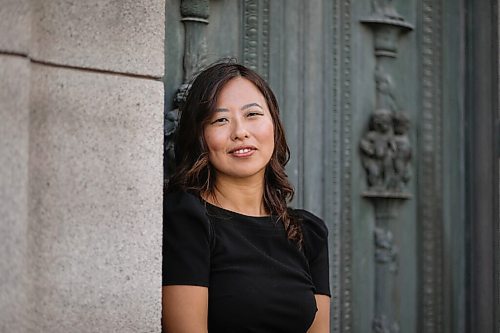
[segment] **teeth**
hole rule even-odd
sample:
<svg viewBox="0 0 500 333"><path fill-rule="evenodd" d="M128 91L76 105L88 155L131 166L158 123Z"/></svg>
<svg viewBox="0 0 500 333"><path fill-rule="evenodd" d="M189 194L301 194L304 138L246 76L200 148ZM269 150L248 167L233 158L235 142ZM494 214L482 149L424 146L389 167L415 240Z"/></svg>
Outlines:
<svg viewBox="0 0 500 333"><path fill-rule="evenodd" d="M246 148L244 149L240 149L233 152L236 154L242 154L247 153L251 151L251 149Z"/></svg>

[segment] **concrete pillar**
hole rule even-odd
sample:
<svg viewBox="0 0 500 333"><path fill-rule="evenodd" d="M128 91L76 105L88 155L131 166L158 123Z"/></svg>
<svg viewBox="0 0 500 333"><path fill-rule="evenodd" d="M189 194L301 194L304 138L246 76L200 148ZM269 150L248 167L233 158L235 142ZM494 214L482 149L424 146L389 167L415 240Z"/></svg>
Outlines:
<svg viewBox="0 0 500 333"><path fill-rule="evenodd" d="M5 53L11 53L25 55L28 53L30 45L31 17L31 0L0 0L0 52Z"/></svg>
<svg viewBox="0 0 500 333"><path fill-rule="evenodd" d="M91 0L87 1L57 0L0 0L0 149L0 332L160 332L161 302L162 175L163 113L164 33L164 0Z"/></svg>
<svg viewBox="0 0 500 333"><path fill-rule="evenodd" d="M0 332L26 332L27 320L26 308L28 303L27 231L28 227L27 208L28 204L29 108L30 82L30 68L29 61L24 55L28 53L30 34L30 15L29 0L0 0L0 167Z"/></svg>
<svg viewBox="0 0 500 333"><path fill-rule="evenodd" d="M155 0L127 1L98 0L84 1L51 0L33 2L33 32L31 50L32 57L38 64L33 66L31 104L30 153L30 226L29 233L31 278L33 289L31 296L32 313L38 330L45 332L159 332L161 312L162 159L163 83L157 79L163 76L164 2Z"/></svg>
<svg viewBox="0 0 500 333"><path fill-rule="evenodd" d="M30 76L29 63L25 58L17 56L0 55L0 140L1 144L0 163L0 305L0 332L24 332L23 327L26 319L27 289L28 285L27 275L28 271L27 260L27 230L28 180L29 96L29 82Z"/></svg>
<svg viewBox="0 0 500 333"><path fill-rule="evenodd" d="M35 65L32 71L33 81L38 83L32 87L30 146L30 275L33 286L30 312L40 332L159 332L161 300L162 170L162 114L163 88L161 83L153 80Z"/></svg>
<svg viewBox="0 0 500 333"><path fill-rule="evenodd" d="M41 61L67 66L74 66L123 73L129 73L160 78L164 75L164 33L165 1L157 0L90 0L86 1L70 0L45 0L33 2L32 58Z"/></svg>

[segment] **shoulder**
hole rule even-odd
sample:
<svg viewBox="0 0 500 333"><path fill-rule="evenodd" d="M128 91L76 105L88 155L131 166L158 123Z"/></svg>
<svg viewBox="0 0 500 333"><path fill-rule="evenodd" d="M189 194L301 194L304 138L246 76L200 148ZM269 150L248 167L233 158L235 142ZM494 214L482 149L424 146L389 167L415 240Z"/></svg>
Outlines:
<svg viewBox="0 0 500 333"><path fill-rule="evenodd" d="M193 194L187 192L181 191L176 191L174 192L170 192L165 194L164 203L164 209L171 211L172 210L184 209L195 210L200 209L205 210L205 208L200 198L199 198Z"/></svg>
<svg viewBox="0 0 500 333"><path fill-rule="evenodd" d="M304 250L306 255L310 260L316 257L319 252L327 245L328 237L328 229L325 223L321 218L310 212L306 210L300 209L293 209L293 215L299 219L301 226L303 234L304 246L303 244Z"/></svg>
<svg viewBox="0 0 500 333"><path fill-rule="evenodd" d="M201 199L193 194L187 192L181 191L177 191L175 192L170 192L165 195L163 208L164 212L164 216L166 221L176 217L181 217L192 218L196 220L200 220L208 221L206 213L206 208Z"/></svg>
<svg viewBox="0 0 500 333"><path fill-rule="evenodd" d="M163 224L163 285L189 285L208 286L209 276L209 267L212 239L212 235L209 221L207 217L204 205L197 196L184 192L170 192L165 195L164 201Z"/></svg>
<svg viewBox="0 0 500 333"><path fill-rule="evenodd" d="M305 236L312 237L318 239L326 240L328 236L328 229L324 221L320 218L314 214L306 210L300 209L293 209L293 213L300 221L302 226L302 230Z"/></svg>

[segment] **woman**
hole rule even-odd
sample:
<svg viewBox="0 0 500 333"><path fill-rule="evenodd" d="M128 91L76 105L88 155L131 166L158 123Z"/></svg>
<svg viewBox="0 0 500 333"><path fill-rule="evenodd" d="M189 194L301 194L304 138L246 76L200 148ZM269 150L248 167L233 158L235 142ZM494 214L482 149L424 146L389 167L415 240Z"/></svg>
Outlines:
<svg viewBox="0 0 500 333"><path fill-rule="evenodd" d="M330 295L328 277L327 230L323 221L307 211L290 209L286 206L293 196L293 190L283 169L289 158L289 151L280 119L276 98L264 80L253 71L243 66L230 62L215 64L201 72L194 81L183 107L176 139L176 170L168 182L164 210L163 297L163 326L167 333L228 332L296 332L329 333L329 313Z"/></svg>

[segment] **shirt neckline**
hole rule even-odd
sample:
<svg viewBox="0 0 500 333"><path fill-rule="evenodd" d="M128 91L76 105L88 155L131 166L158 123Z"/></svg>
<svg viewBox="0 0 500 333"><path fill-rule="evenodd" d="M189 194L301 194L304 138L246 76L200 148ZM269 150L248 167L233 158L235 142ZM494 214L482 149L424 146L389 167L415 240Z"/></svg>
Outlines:
<svg viewBox="0 0 500 333"><path fill-rule="evenodd" d="M232 216L239 217L248 218L258 220L271 220L273 217L273 215L269 215L257 216L243 214L232 210L226 209L222 207L212 204L202 198L201 197L202 202L207 206L215 209L230 215Z"/></svg>

